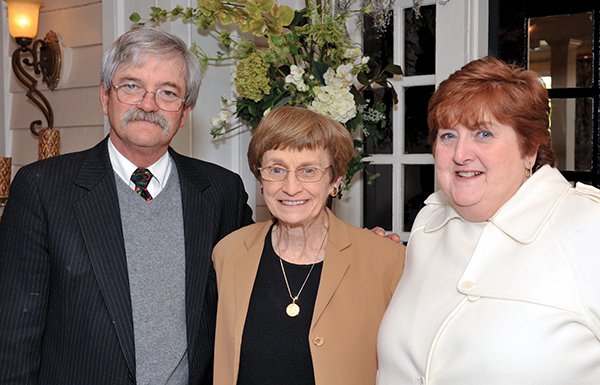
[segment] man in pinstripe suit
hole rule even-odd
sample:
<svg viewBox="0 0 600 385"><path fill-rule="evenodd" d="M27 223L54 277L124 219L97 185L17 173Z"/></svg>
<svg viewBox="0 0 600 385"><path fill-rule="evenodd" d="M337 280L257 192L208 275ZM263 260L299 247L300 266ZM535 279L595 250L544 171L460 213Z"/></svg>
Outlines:
<svg viewBox="0 0 600 385"><path fill-rule="evenodd" d="M20 169L12 184L10 197L0 224L0 384L211 384L217 292L211 257L212 248L222 237L252 221L246 193L238 176L215 165L182 156L169 147L172 138L183 125L196 101L200 80L198 62L179 38L156 29L144 27L131 30L119 38L103 56L100 103L110 123L110 135L92 149L36 162ZM139 168L152 177L148 186L138 186L129 176Z"/></svg>

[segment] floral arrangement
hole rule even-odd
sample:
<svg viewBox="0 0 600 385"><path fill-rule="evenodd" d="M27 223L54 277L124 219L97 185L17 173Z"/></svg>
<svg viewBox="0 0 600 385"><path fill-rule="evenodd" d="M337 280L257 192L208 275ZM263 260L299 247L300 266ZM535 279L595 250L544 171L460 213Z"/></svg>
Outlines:
<svg viewBox="0 0 600 385"><path fill-rule="evenodd" d="M246 124L253 130L269 111L280 106L289 105L303 107L330 117L344 125L355 137L356 154L348 166L343 183L343 189L347 189L354 174L365 167L362 136L370 136L377 140L381 138L380 132L386 125L385 105L374 89L383 88L391 90L396 104L397 96L390 81L393 76L402 74L400 66L391 64L383 68L368 57L362 56L360 46L350 40L345 25L352 13L369 14L368 6L357 11L346 11L336 14L329 3L313 3L320 0L311 0L305 9L297 12L286 6L278 6L274 0L242 0L236 1L200 0L195 8L184 8L179 6L169 11L153 6L148 21L140 22L141 18L136 12L129 17L138 24L155 23L167 17L181 17L185 20L193 21L200 29L214 31L227 52L219 52L216 57L211 57L195 44L191 49L198 57L204 70L209 64L234 59L237 64L232 74L235 100L221 99L220 115L212 119L212 137L217 138ZM255 43L243 38L234 39L228 30L218 30L215 26L217 22L224 26L235 22L242 32L250 32L254 35L267 38L267 44L261 49ZM231 122L237 117L243 124L232 126ZM369 174L369 183L378 176ZM364 97L367 91L371 99Z"/></svg>

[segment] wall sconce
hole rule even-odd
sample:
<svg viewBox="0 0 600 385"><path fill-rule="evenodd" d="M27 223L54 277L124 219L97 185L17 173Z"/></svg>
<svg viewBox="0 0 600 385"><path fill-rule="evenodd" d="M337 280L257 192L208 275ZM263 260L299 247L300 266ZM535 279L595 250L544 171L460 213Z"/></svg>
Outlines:
<svg viewBox="0 0 600 385"><path fill-rule="evenodd" d="M12 66L17 79L28 88L27 97L37 105L44 115L48 124L48 129L36 130L35 126L43 123L39 120L33 121L30 125L30 130L40 140L38 150L39 160L59 154L59 131L53 130L54 118L53 111L47 99L37 88L37 80L27 72L21 63L28 67L32 67L36 75L42 74L42 81L46 83L50 90L54 90L58 84L61 67L61 52L57 36L53 31L49 31L44 40L32 41L37 35L39 15L39 10L43 3L35 0L4 0L8 5L9 32L20 46L12 55Z"/></svg>

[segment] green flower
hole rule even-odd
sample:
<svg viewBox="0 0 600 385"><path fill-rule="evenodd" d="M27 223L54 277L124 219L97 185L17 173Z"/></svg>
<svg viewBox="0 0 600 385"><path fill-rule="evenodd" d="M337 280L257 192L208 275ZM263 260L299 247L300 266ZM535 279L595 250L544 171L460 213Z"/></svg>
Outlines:
<svg viewBox="0 0 600 385"><path fill-rule="evenodd" d="M235 45L235 57L242 59L249 57L250 55L256 51L256 49L254 43L248 40L241 38L240 38L238 42Z"/></svg>
<svg viewBox="0 0 600 385"><path fill-rule="evenodd" d="M321 27L319 32L323 40L328 43L336 45L340 43L344 40L345 32L337 21L329 20L324 24L316 25Z"/></svg>
<svg viewBox="0 0 600 385"><path fill-rule="evenodd" d="M237 74L234 83L239 95L255 102L261 101L265 95L270 94L270 80L268 77L268 72L270 64L265 61L266 52L262 51L256 51L247 58L240 61L237 67Z"/></svg>
<svg viewBox="0 0 600 385"><path fill-rule="evenodd" d="M261 15L263 13L269 12L275 5L275 0L252 0L245 4L246 8L249 12L251 14Z"/></svg>
<svg viewBox="0 0 600 385"><path fill-rule="evenodd" d="M319 47L322 47L326 45L336 45L344 42L346 33L344 27L336 21L332 20L328 20L324 22L317 21L311 25L308 24L303 26L297 27L296 30L298 33L308 35L313 37Z"/></svg>
<svg viewBox="0 0 600 385"><path fill-rule="evenodd" d="M222 30L218 38L218 41L225 45L227 47L228 47L232 44L233 40L231 39L231 35L229 31L225 30Z"/></svg>
<svg viewBox="0 0 600 385"><path fill-rule="evenodd" d="M206 0L198 2L198 7L200 8L204 8L210 11L215 11L222 3L222 1L218 0Z"/></svg>
<svg viewBox="0 0 600 385"><path fill-rule="evenodd" d="M289 47L282 45L280 46L273 44L271 38L268 43L270 48L266 51L267 53L267 60L272 62L277 60L283 63L288 64L290 59L288 58L291 53Z"/></svg>

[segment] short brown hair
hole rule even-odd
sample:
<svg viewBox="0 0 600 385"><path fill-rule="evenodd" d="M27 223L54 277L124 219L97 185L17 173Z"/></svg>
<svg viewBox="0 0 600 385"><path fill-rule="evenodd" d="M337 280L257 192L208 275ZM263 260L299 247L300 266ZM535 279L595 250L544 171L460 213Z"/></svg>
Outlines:
<svg viewBox="0 0 600 385"><path fill-rule="evenodd" d="M287 106L283 106L270 111L261 121L254 132L248 148L248 160L250 168L256 178L260 181L260 173L258 169L265 153L270 150L311 150L322 149L328 151L332 164L332 181L345 174L346 166L354 154L353 138L346 128L340 123L328 117L304 108Z"/></svg>
<svg viewBox="0 0 600 385"><path fill-rule="evenodd" d="M502 124L512 127L517 134L521 155L532 155L538 147L538 155L532 171L545 164L556 167L557 159L551 145L551 137L549 129L550 108L547 90L538 74L515 65L505 63L492 57L488 56L481 59L470 62L441 83L430 100L428 109L429 141L434 150L439 129L446 128L459 124L471 129L483 126L487 123L486 119L492 117Z"/></svg>

